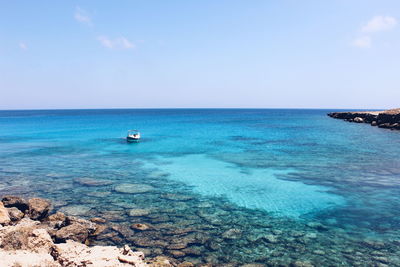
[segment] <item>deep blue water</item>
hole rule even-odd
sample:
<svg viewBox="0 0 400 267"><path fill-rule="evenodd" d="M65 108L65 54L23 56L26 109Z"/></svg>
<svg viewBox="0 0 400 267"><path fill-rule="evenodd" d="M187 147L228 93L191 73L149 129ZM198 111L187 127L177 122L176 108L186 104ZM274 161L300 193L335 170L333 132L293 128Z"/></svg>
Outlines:
<svg viewBox="0 0 400 267"><path fill-rule="evenodd" d="M326 110L244 109L152 109L146 110L59 110L37 111L0 111L0 194L13 194L45 197L52 200L56 208L69 214L87 217L102 217L108 220L110 227L105 233L110 235L94 240L94 244L128 244L152 256L163 254L197 263L204 262L223 264L256 262L273 265L288 265L296 261L308 262L316 265L354 265L369 266L381 264L399 265L400 221L400 132L381 129L365 124L354 124L326 117ZM128 129L139 129L142 135L142 142L129 144L124 139ZM134 232L128 226L136 222L146 223L154 227L150 231ZM176 253L174 242L187 244Z"/></svg>

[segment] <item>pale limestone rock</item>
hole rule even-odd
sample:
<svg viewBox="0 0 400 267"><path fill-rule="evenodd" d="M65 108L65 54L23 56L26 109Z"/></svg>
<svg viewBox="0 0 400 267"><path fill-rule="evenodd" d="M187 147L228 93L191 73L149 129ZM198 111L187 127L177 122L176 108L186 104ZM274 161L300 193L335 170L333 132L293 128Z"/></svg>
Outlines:
<svg viewBox="0 0 400 267"><path fill-rule="evenodd" d="M1 201L0 203L0 225L5 225L9 224L11 220L9 216L8 210L5 208L3 203Z"/></svg>
<svg viewBox="0 0 400 267"><path fill-rule="evenodd" d="M69 240L65 243L55 245L55 250L53 254L62 266L81 266L83 265L89 267L122 267L129 266L142 267L147 265L143 260L144 256L142 252L133 252L127 246L121 249L114 246L98 246L90 247L74 241Z"/></svg>
<svg viewBox="0 0 400 267"><path fill-rule="evenodd" d="M37 253L25 250L7 251L0 249L0 266L3 267L9 266L28 267L35 267L39 266L52 267L62 267L59 263L55 261L51 255L47 253Z"/></svg>
<svg viewBox="0 0 400 267"><path fill-rule="evenodd" d="M36 253L49 253L53 245L53 241L48 233L45 229L38 229L38 222L30 220L31 219L23 218L18 225L0 228L0 248L11 251L12 250L29 250Z"/></svg>

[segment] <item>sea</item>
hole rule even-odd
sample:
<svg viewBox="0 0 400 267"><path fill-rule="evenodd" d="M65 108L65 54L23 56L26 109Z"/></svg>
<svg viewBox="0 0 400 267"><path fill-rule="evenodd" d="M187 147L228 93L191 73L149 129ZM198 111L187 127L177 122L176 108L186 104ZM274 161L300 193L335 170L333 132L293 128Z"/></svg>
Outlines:
<svg viewBox="0 0 400 267"><path fill-rule="evenodd" d="M84 218L98 217L106 220L107 230L92 240L91 245L129 245L132 249L143 251L147 257L168 256L180 262L188 261L196 265L207 264L214 266L241 266L247 264L259 264L253 266L400 266L400 132L329 118L326 113L338 110L294 109L101 109L95 110L26 110L0 111L0 195L14 195L47 198L53 203L53 210ZM138 129L142 137L138 143L127 143L126 136L129 129ZM145 224L146 229L137 226Z"/></svg>

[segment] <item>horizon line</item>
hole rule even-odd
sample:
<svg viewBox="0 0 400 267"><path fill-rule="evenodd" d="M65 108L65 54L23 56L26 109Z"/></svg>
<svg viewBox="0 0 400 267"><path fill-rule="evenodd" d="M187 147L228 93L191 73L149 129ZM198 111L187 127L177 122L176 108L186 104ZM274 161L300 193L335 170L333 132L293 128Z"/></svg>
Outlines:
<svg viewBox="0 0 400 267"><path fill-rule="evenodd" d="M42 108L14 109L0 109L0 111L62 111L85 110L180 110L239 110L345 110L376 111L382 111L391 109L393 108L383 108L379 109L375 108L287 108L281 107L277 108L257 107L197 107L151 107L129 108L116 108L110 107L112 108Z"/></svg>

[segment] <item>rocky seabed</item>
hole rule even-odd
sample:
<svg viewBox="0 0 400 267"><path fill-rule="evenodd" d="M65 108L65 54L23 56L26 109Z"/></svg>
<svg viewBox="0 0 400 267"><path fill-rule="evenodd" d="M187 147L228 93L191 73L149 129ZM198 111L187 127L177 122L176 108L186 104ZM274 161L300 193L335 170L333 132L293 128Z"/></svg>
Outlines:
<svg viewBox="0 0 400 267"><path fill-rule="evenodd" d="M67 216L63 213L57 212L50 215L51 203L43 198L32 198L27 201L19 197L13 196L4 196L0 202L0 267L57 267L61 266L76 267L92 266L101 267L134 266L138 267L147 266L178 266L183 267L194 266L190 263L179 263L169 258L160 256L152 259L145 260L143 252L133 252L127 244L121 248L114 246L88 246L90 240L105 230L104 221L98 218L87 220L71 216Z"/></svg>

